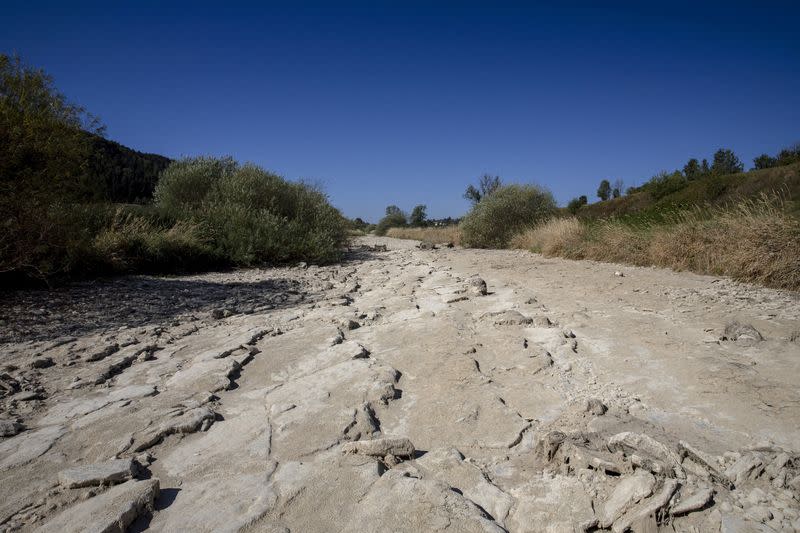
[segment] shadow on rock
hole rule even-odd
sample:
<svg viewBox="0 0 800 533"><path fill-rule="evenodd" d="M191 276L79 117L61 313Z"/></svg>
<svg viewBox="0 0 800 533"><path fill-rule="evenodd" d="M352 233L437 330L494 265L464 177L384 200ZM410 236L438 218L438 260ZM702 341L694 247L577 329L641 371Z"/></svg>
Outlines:
<svg viewBox="0 0 800 533"><path fill-rule="evenodd" d="M116 330L122 327L139 327L147 325L169 323L181 316L194 315L198 318L214 309L230 310L234 314L246 314L274 309L288 308L313 299L303 282L289 278L247 279L268 276L263 271L244 271L239 275L229 273L167 278L146 276L134 276L78 283L54 289L29 289L0 293L0 343L43 340L67 336L83 336L94 332Z"/></svg>

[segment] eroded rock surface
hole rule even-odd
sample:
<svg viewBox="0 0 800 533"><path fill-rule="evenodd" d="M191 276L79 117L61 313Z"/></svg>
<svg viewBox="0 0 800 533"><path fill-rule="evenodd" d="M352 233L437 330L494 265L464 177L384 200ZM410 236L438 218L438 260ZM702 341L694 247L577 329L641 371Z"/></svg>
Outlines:
<svg viewBox="0 0 800 533"><path fill-rule="evenodd" d="M800 300L796 294L751 287L708 277L626 266L626 276L615 275L614 265L547 259L523 252L420 247L411 241L366 238L355 244L343 264L241 271L169 278L141 276L69 286L52 291L24 291L2 295L6 326L0 336L0 531L446 531L800 531L800 393L796 384L799 358Z"/></svg>

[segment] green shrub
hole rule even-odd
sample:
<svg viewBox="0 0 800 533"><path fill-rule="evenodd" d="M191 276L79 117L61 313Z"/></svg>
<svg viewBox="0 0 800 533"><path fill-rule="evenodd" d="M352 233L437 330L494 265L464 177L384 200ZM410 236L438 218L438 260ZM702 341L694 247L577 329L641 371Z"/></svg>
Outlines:
<svg viewBox="0 0 800 533"><path fill-rule="evenodd" d="M503 248L507 246L514 235L534 226L555 213L556 203L551 193L537 186L531 185L509 185L501 187L478 202L466 216L460 225L462 232L462 244L467 247L488 248Z"/></svg>
<svg viewBox="0 0 800 533"><path fill-rule="evenodd" d="M112 223L97 233L91 241L91 249L83 255L91 259L90 265L105 272L121 273L134 272L190 272L223 264L224 260L215 253L210 245L208 237L197 225L184 221L179 221L171 226L163 227L154 220L128 213L123 209L118 210Z"/></svg>
<svg viewBox="0 0 800 533"><path fill-rule="evenodd" d="M238 265L249 265L297 260L317 262L326 262L337 258L347 238L347 222L337 210L331 206L323 193L307 184L289 182L277 175L250 164L241 166L229 159L205 158L182 159L173 163L166 169L155 191L156 206L175 219L189 221L210 234L210 244L215 253Z"/></svg>

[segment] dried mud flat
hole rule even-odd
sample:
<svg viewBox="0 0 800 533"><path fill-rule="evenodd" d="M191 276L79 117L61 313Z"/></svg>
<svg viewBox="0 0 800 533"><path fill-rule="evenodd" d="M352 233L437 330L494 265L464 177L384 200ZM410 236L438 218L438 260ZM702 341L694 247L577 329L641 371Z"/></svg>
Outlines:
<svg viewBox="0 0 800 533"><path fill-rule="evenodd" d="M52 293L28 291L3 296L0 324L0 531L442 531L800 531L800 299L797 294L752 287L714 278L659 270L543 258L523 252L415 248L413 242L364 237L347 262L337 266L241 271L175 278L137 277L72 286ZM388 251L371 249L377 243L388 244Z"/></svg>

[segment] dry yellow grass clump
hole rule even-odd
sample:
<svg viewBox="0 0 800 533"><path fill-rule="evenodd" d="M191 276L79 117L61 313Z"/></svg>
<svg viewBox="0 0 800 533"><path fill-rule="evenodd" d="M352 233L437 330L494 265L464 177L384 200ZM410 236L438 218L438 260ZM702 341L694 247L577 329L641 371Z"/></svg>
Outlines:
<svg viewBox="0 0 800 533"><path fill-rule="evenodd" d="M390 228L387 233L388 237L417 240L437 244L452 243L459 246L461 242L461 232L458 226L452 225L450 226L427 227L421 228Z"/></svg>
<svg viewBox="0 0 800 533"><path fill-rule="evenodd" d="M763 195L757 199L740 203L732 207L691 210L676 214L670 220L655 222L639 220L635 223L613 220L583 223L576 218L553 219L514 238L512 246L536 251L551 256L626 263L644 266L657 266L717 275L726 275L738 280L759 283L770 287L800 290L800 220L786 210L782 199L776 195Z"/></svg>
<svg viewBox="0 0 800 533"><path fill-rule="evenodd" d="M580 250L587 233L587 226L575 217L568 218L553 218L546 222L513 237L511 241L511 248L528 249L542 253L548 256L576 257L581 255Z"/></svg>

